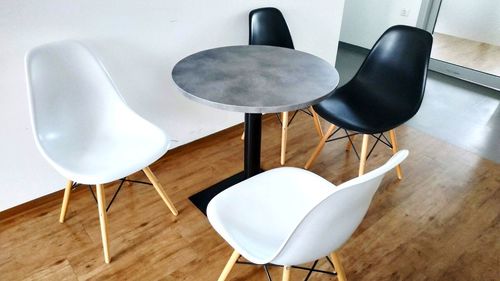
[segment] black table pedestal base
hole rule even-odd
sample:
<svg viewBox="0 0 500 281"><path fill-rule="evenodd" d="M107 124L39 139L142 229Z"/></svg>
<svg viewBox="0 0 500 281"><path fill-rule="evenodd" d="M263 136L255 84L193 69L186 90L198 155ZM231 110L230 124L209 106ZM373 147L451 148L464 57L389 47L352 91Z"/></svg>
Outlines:
<svg viewBox="0 0 500 281"><path fill-rule="evenodd" d="M261 172L260 164L261 142L261 120L262 114L258 113L245 113L245 128L244 151L244 171L225 179L220 182L189 197L190 201L201 211L206 215L206 209L210 200L224 190L236 184Z"/></svg>
<svg viewBox="0 0 500 281"><path fill-rule="evenodd" d="M206 215L206 209L211 199L221 192L230 187L244 180L245 178L245 174L242 170L242 172L236 174L219 182L214 185L195 194L189 197L189 200L201 211Z"/></svg>
<svg viewBox="0 0 500 281"><path fill-rule="evenodd" d="M244 170L246 178L249 178L261 172L260 166L261 144L261 131L262 121L261 123L262 114L245 113L245 128L244 151Z"/></svg>

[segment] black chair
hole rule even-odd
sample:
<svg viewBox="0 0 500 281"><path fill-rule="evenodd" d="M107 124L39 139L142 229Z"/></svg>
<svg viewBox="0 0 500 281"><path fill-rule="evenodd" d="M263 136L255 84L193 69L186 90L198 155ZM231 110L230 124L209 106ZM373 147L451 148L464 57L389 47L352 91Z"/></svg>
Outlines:
<svg viewBox="0 0 500 281"><path fill-rule="evenodd" d="M306 163L305 168L309 168L320 153L326 142L343 138L348 138L347 151L352 146L360 159L359 176L364 173L366 160L369 156L378 142L384 143L396 153L398 148L394 129L408 120L416 114L420 107L424 94L429 60L433 39L431 34L424 30L413 27L398 25L390 28L382 35L371 50L355 76L345 85L335 90L331 96L313 107L317 114L332 124L322 138L311 157ZM358 134L363 134L361 155L358 155L351 138ZM373 136L376 140L368 153L368 142L369 136ZM333 136L340 130L345 131L345 136L334 138ZM402 179L402 172L398 165L397 170L398 179ZM390 136L390 142L383 133L388 131Z"/></svg>
<svg viewBox="0 0 500 281"><path fill-rule="evenodd" d="M266 45L294 49L293 42L286 22L282 13L276 8L268 7L266 8L261 8L253 10L249 13L249 45Z"/></svg>
<svg viewBox="0 0 500 281"><path fill-rule="evenodd" d="M249 14L249 45L266 45L294 49L293 42L286 22L282 13L277 8L269 7L252 10ZM281 153L280 161L281 165L284 165L286 157L287 129L289 125L294 118L298 111L295 111L289 119L289 112L283 112L281 118L278 113L277 115L282 125ZM322 137L322 133L320 125L319 119L310 106L308 110L299 110L314 117L314 122L317 133ZM242 134L242 139L245 137Z"/></svg>

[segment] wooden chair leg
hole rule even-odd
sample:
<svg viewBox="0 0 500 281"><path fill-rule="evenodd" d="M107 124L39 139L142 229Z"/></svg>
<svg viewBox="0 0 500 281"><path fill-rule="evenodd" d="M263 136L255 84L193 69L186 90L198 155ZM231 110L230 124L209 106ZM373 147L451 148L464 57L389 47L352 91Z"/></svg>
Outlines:
<svg viewBox="0 0 500 281"><path fill-rule="evenodd" d="M227 263L218 279L218 281L223 281L226 279L230 272L232 268L240 256L240 255L237 251L233 251L233 252L230 258Z"/></svg>
<svg viewBox="0 0 500 281"><path fill-rule="evenodd" d="M368 151L368 140L370 135L366 134L363 134L362 145L361 153L360 157L359 176L363 175L365 170L366 160Z"/></svg>
<svg viewBox="0 0 500 281"><path fill-rule="evenodd" d="M346 145L345 149L346 151L350 151L352 147L352 143L350 142L353 142L354 143L356 136L355 134L354 136L350 137L351 140L349 142L349 138L347 144Z"/></svg>
<svg viewBox="0 0 500 281"><path fill-rule="evenodd" d="M312 106L310 106L309 109L313 116L313 120L314 122L315 128L319 137L321 138L323 137L323 133L321 125L318 114L315 112Z"/></svg>
<svg viewBox="0 0 500 281"><path fill-rule="evenodd" d="M143 169L143 171L151 182L158 193L172 213L176 216L178 215L178 212L171 200L156 177L152 172L149 167L147 167Z"/></svg>
<svg viewBox="0 0 500 281"><path fill-rule="evenodd" d="M327 140L335 130L336 126L332 124L328 129L319 142L312 155L307 162L304 168L307 169L309 169L323 148Z"/></svg>
<svg viewBox="0 0 500 281"><path fill-rule="evenodd" d="M104 258L106 263L110 263L109 247L108 232L108 225L106 209L106 202L105 197L104 188L102 184L97 184L96 186L96 190L98 203L98 207L100 224L102 241L104 254Z"/></svg>
<svg viewBox="0 0 500 281"><path fill-rule="evenodd" d="M284 266L283 268L283 272L282 281L289 281L290 279L290 267L288 266Z"/></svg>
<svg viewBox="0 0 500 281"><path fill-rule="evenodd" d="M60 223L64 223L67 210L69 203L71 191L73 185L73 181L69 180L68 180L65 188L62 205L60 215L59 221Z"/></svg>
<svg viewBox="0 0 500 281"><path fill-rule="evenodd" d="M336 271L337 272L337 276L339 281L347 281L347 280L344 269L337 254L338 253L332 252L330 255Z"/></svg>
<svg viewBox="0 0 500 281"><path fill-rule="evenodd" d="M397 139L396 138L395 129L393 129L389 131L392 147L393 154L396 154L398 151ZM400 179L400 181L403 177L402 171L400 165L397 165L396 170L398 179Z"/></svg>
<svg viewBox="0 0 500 281"><path fill-rule="evenodd" d="M283 165L285 164L286 156L287 135L288 123L288 112L283 112L282 115L282 130L281 147L280 164Z"/></svg>

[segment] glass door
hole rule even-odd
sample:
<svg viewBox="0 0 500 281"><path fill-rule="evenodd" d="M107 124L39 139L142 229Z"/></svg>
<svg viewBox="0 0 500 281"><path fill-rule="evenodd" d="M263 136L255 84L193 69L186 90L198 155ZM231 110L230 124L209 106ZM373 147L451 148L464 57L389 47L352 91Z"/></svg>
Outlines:
<svg viewBox="0 0 500 281"><path fill-rule="evenodd" d="M434 39L430 65L430 69L442 73L489 87L500 90L500 0L423 0L419 25L433 34Z"/></svg>

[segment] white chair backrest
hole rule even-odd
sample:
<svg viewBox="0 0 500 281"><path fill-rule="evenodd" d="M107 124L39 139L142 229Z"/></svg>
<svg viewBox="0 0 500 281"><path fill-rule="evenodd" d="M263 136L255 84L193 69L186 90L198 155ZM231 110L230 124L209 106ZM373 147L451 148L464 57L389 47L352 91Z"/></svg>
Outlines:
<svg viewBox="0 0 500 281"><path fill-rule="evenodd" d="M25 59L29 94L30 109L35 137L38 141L53 139L67 135L78 135L83 136L106 130L117 125L116 121L124 115L134 114L126 105L102 64L87 48L77 41L63 41L39 46L28 53Z"/></svg>
<svg viewBox="0 0 500 281"><path fill-rule="evenodd" d="M296 265L315 260L325 256L339 248L345 243L360 224L368 209L372 199L386 173L404 160L408 154L408 150L402 150L396 154L382 166L366 174L346 182L340 185L322 201L317 205L305 216L282 246L281 250L271 262L272 263L288 265Z"/></svg>

